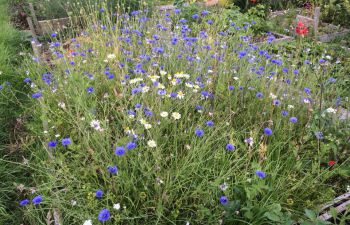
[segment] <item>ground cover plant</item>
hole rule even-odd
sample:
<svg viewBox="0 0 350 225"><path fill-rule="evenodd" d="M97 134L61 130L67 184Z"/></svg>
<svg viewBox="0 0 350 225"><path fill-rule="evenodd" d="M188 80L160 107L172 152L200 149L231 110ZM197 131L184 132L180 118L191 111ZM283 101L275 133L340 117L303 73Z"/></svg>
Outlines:
<svg viewBox="0 0 350 225"><path fill-rule="evenodd" d="M328 224L317 220L315 212L319 205L346 191L349 174L349 119L341 113L349 107L348 90L342 86L347 79L344 74L348 65L329 55L316 44L304 43L303 35L299 36L294 46L275 45L272 34L263 44L257 45L251 42L256 22L247 16L246 21L230 17L223 19L224 11L212 13L203 8L189 16L184 8L158 14L146 9L125 14L107 10L107 5L102 4L93 12L82 12L88 26L68 41L62 34L52 33L49 45L52 58L49 65L39 58L29 56L25 61L26 67L21 74L30 91L28 97L34 106L29 110L32 119L27 128L35 138L24 147L29 155L22 166L31 171L30 184L23 184L18 194L18 206L23 214L21 221L27 224L44 224L59 220L63 224L290 224L296 221L306 224Z"/></svg>

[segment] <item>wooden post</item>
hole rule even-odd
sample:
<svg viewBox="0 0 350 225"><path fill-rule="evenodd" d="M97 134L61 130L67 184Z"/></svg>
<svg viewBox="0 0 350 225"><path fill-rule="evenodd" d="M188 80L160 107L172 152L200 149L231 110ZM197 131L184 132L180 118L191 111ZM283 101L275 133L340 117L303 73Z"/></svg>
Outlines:
<svg viewBox="0 0 350 225"><path fill-rule="evenodd" d="M34 55L39 59L40 59L40 51L38 47L36 42L37 40L37 36L34 28L33 23L30 17L27 17L27 22L29 26L32 36L35 41L35 42L34 44L32 40L31 43Z"/></svg>
<svg viewBox="0 0 350 225"><path fill-rule="evenodd" d="M36 16L36 14L32 3L29 3L29 7L31 14L31 15L33 19L34 24L36 28L36 31L39 33L37 34L41 34L41 30L38 20Z"/></svg>
<svg viewBox="0 0 350 225"><path fill-rule="evenodd" d="M318 32L319 19L320 15L320 7L315 7L314 16L314 29L315 37L317 40Z"/></svg>
<svg viewBox="0 0 350 225"><path fill-rule="evenodd" d="M26 18L26 19L29 26L30 30L32 34L32 37L36 39L37 39L37 37L35 29L31 18L29 17Z"/></svg>

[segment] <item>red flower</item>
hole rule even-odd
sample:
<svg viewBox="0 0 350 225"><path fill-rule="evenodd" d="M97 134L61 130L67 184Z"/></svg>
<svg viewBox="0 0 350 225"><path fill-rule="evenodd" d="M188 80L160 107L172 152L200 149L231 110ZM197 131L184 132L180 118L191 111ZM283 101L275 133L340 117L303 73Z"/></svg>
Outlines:
<svg viewBox="0 0 350 225"><path fill-rule="evenodd" d="M250 0L251 3L255 4L257 1L258 0Z"/></svg>
<svg viewBox="0 0 350 225"><path fill-rule="evenodd" d="M304 35L308 33L308 28L300 21L299 21L297 26L296 29L296 33L299 35Z"/></svg>
<svg viewBox="0 0 350 225"><path fill-rule="evenodd" d="M328 164L330 166L332 166L336 164L336 162L332 160L333 161L329 161Z"/></svg>

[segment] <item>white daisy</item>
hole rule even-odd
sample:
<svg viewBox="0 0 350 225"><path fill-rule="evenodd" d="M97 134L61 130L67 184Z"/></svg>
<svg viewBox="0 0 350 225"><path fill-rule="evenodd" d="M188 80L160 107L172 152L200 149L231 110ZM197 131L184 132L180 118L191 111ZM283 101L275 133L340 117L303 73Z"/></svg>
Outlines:
<svg viewBox="0 0 350 225"><path fill-rule="evenodd" d="M163 111L163 112L160 113L160 116L163 117L163 118L168 117L168 112Z"/></svg>
<svg viewBox="0 0 350 225"><path fill-rule="evenodd" d="M172 115L172 117L176 120L180 119L181 118L181 114L177 112L173 112Z"/></svg>
<svg viewBox="0 0 350 225"><path fill-rule="evenodd" d="M92 220L86 220L83 225L92 225Z"/></svg>
<svg viewBox="0 0 350 225"><path fill-rule="evenodd" d="M114 54L108 54L107 57L108 59L112 59L116 58L116 55Z"/></svg>
<svg viewBox="0 0 350 225"><path fill-rule="evenodd" d="M100 123L101 122L97 120L93 120L90 122L90 126L96 130L101 130Z"/></svg>
<svg viewBox="0 0 350 225"><path fill-rule="evenodd" d="M119 210L121 208L120 203L116 203L118 204L114 204L113 207L114 209Z"/></svg>
<svg viewBox="0 0 350 225"><path fill-rule="evenodd" d="M148 146L152 148L158 147L157 146L157 145L155 141L153 140L149 140L147 143Z"/></svg>
<svg viewBox="0 0 350 225"><path fill-rule="evenodd" d="M147 123L144 125L145 129L149 129L152 128L152 125Z"/></svg>
<svg viewBox="0 0 350 225"><path fill-rule="evenodd" d="M328 113L334 113L337 111L335 109L330 107L331 108L327 108L326 111Z"/></svg>

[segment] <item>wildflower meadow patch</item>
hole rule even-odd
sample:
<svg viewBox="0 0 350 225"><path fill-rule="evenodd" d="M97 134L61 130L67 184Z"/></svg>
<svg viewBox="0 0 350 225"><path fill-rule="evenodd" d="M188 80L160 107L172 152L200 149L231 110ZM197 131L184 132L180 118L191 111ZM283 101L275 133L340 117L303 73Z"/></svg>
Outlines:
<svg viewBox="0 0 350 225"><path fill-rule="evenodd" d="M343 78L334 74L341 73L343 65L325 53L319 54L307 50L303 43L303 37L308 32L300 23L296 30L300 34L294 48L275 44L273 37L258 45L251 41L256 23L249 18L245 21L222 20L219 13L200 8L188 17L182 8L161 12L144 9L127 13L106 10L101 6L84 18L84 27L76 30L74 37L59 33L52 34L47 44L51 62L29 56L25 62L24 81L31 91L27 95L34 105L31 114L36 120L27 127L36 134L37 141L30 146L31 156L28 164L38 172L30 178L35 186L33 191L20 194L17 202L26 220L33 224L41 224L55 212L63 224L289 224L307 219L304 209L316 210L323 203L330 200L345 187L330 182L349 175L347 155L349 143L344 137L349 134L349 120L339 120L338 109L346 107L348 95L339 88Z"/></svg>

